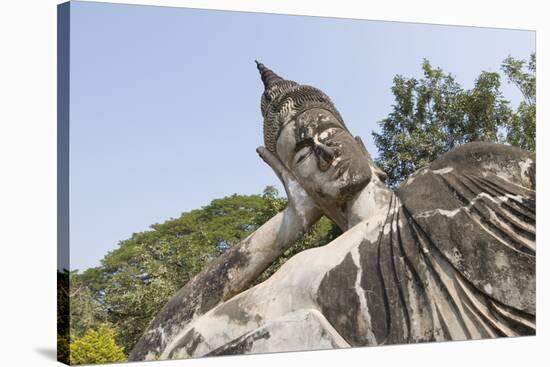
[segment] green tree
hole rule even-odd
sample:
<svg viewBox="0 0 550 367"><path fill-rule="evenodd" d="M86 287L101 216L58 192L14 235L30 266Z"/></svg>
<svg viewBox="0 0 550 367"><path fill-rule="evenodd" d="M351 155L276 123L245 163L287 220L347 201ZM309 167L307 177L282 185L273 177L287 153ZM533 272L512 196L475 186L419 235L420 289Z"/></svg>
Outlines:
<svg viewBox="0 0 550 367"><path fill-rule="evenodd" d="M523 60L519 60L515 59L510 56L503 61L501 68L506 76L509 83L514 84L522 93L524 100L519 105L515 113L507 126L507 140L510 144L521 147L535 152L536 130L536 54L532 53L528 62Z"/></svg>
<svg viewBox="0 0 550 367"><path fill-rule="evenodd" d="M70 344L70 358L71 364L91 364L104 363L123 362L127 359L123 351L122 347L118 346L115 340L115 334L114 330L106 326L102 326L97 330L90 330L82 337L76 340Z"/></svg>
<svg viewBox="0 0 550 367"><path fill-rule="evenodd" d="M374 141L380 153L375 162L388 174L387 183L394 188L403 180L420 168L454 147L472 141L484 141L506 143L530 149L534 148L535 127L534 112L535 59L533 54L527 68L527 72L523 71L525 62L509 58L503 61L502 68L509 81L517 85L525 96L525 101L520 104L518 111L514 112L500 90L501 82L499 73L483 71L476 80L473 88L469 90L465 89L457 82L452 74L444 73L442 69L432 67L428 61L424 60L422 65L423 77L418 79L395 75L392 90L395 102L388 117L379 122L381 133L373 132Z"/></svg>
<svg viewBox="0 0 550 367"><path fill-rule="evenodd" d="M97 329L107 323L107 315L101 304L95 299L92 291L83 277L75 272L71 272L70 275L70 340L72 341L83 336L88 330Z"/></svg>
<svg viewBox="0 0 550 367"><path fill-rule="evenodd" d="M69 272L66 268L61 271L57 269L57 360L63 363L69 364L70 326L69 279Z"/></svg>

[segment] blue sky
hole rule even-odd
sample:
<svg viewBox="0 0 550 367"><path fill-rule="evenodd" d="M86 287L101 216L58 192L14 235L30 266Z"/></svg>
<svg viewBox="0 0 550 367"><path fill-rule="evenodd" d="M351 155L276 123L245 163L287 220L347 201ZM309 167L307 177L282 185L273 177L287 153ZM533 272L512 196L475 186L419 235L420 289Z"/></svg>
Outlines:
<svg viewBox="0 0 550 367"><path fill-rule="evenodd" d="M266 185L275 185L284 193L275 176L255 153L256 147L263 144L260 98L263 87L253 60L258 59L283 77L320 88L332 98L351 131L362 137L371 153L377 155L370 132L378 129L377 122L390 112L393 99L390 89L395 74L420 78L422 58L454 74L463 87L470 88L481 71L499 71L500 62L509 55L525 59L535 50L535 32L527 31L295 16L84 2L71 2L70 171L71 209L70 257L72 270L98 266L101 258L133 233L147 230L150 224L161 222L207 204L213 199L233 194L260 194ZM522 96L513 86L503 82L503 94L516 105Z"/></svg>

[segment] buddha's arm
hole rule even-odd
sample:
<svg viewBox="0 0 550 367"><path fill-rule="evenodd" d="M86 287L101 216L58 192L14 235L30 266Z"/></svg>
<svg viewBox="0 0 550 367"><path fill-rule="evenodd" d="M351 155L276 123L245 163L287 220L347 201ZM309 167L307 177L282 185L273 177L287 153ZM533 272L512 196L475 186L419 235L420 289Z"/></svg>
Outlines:
<svg viewBox="0 0 550 367"><path fill-rule="evenodd" d="M295 190L292 201L287 208L273 217L237 245L216 259L204 270L188 282L164 307L140 339L130 354L130 360L140 360L157 357L174 335L185 328L192 320L213 308L222 302L247 289L265 269L319 220L322 214L320 210L308 201L306 194L300 187L289 182L290 190ZM296 201L302 199L297 206Z"/></svg>
<svg viewBox="0 0 550 367"><path fill-rule="evenodd" d="M300 215L291 207L287 208L273 217L235 247L219 258L214 267L221 269L216 276L216 283L225 283L223 290L219 296L218 302L226 300L248 288L257 278L266 269L319 220L322 212L316 210L305 217Z"/></svg>

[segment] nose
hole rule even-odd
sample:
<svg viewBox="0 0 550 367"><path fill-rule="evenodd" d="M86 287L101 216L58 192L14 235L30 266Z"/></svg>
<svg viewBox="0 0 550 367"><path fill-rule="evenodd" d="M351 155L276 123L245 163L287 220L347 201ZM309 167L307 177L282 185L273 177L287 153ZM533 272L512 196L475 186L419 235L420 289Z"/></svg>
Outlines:
<svg viewBox="0 0 550 367"><path fill-rule="evenodd" d="M336 158L340 156L341 152L337 148L328 146L322 143L318 142L314 145L314 150L318 158L318 166L321 171L325 171L330 167L332 163Z"/></svg>

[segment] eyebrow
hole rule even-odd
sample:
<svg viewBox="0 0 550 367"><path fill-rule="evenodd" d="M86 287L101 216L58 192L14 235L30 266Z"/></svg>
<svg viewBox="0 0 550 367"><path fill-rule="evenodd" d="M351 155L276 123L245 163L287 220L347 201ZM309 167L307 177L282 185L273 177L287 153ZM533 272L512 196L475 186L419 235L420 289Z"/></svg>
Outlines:
<svg viewBox="0 0 550 367"><path fill-rule="evenodd" d="M302 148L310 146L309 147L315 146L314 145L314 143L313 138L309 137L298 142L295 147L294 151L295 153L302 149Z"/></svg>

